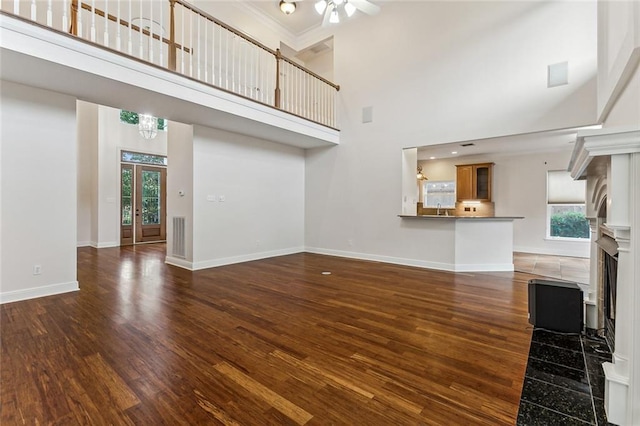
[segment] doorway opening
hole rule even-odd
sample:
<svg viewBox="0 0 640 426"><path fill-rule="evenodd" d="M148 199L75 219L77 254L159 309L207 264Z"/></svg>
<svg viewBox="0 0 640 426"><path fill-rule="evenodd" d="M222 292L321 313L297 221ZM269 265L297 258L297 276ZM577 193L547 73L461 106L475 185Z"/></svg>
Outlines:
<svg viewBox="0 0 640 426"><path fill-rule="evenodd" d="M121 168L120 191L121 208L120 233L120 245L131 245L135 244L166 241L166 168L167 160L166 156L125 151L121 151Z"/></svg>

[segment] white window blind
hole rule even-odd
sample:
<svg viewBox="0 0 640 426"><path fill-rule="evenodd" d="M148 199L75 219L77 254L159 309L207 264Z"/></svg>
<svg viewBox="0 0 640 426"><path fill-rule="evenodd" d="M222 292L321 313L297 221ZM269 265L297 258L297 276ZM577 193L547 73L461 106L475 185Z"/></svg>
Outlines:
<svg viewBox="0 0 640 426"><path fill-rule="evenodd" d="M547 204L584 204L586 199L585 180L573 180L568 171L547 171Z"/></svg>

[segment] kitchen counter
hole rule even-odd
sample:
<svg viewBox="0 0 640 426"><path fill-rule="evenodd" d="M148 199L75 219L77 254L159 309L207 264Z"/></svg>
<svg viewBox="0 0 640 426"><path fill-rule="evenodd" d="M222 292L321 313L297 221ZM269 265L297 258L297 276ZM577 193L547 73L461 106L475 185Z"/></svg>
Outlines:
<svg viewBox="0 0 640 426"><path fill-rule="evenodd" d="M444 219L467 220L476 220L499 221L510 221L520 219L524 219L524 217L508 216L458 216L448 215L450 216L442 215L398 215L398 217L410 219Z"/></svg>
<svg viewBox="0 0 640 426"><path fill-rule="evenodd" d="M412 251L418 262L436 268L459 272L490 271L513 271L513 222L524 217L514 216L499 216L495 217L479 216L414 215L402 215L398 215L401 220L400 227L422 236L425 247L437 246L438 250L422 250L418 246Z"/></svg>

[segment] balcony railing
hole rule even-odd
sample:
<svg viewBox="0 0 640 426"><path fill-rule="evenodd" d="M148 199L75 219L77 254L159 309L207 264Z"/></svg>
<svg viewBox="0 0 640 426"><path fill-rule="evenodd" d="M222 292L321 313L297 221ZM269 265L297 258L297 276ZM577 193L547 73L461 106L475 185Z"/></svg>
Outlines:
<svg viewBox="0 0 640 426"><path fill-rule="evenodd" d="M332 128L337 128L335 98L340 87L280 54L279 49L273 50L182 0L1 0L1 10L31 20L55 30L69 33L88 41L184 75L206 84L285 111Z"/></svg>

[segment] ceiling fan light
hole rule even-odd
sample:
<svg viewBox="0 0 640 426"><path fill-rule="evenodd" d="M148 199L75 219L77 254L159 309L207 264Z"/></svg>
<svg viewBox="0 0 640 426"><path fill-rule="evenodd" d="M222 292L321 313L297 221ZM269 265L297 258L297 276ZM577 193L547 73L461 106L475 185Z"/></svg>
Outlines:
<svg viewBox="0 0 640 426"><path fill-rule="evenodd" d="M355 13L356 9L356 7L351 4L352 3L346 2L344 8L346 13L348 17L350 17Z"/></svg>
<svg viewBox="0 0 640 426"><path fill-rule="evenodd" d="M280 9L285 15L289 15L296 11L296 3L283 0L281 0L279 4Z"/></svg>
<svg viewBox="0 0 640 426"><path fill-rule="evenodd" d="M340 6L345 0L333 0L333 2L336 6Z"/></svg>
<svg viewBox="0 0 640 426"><path fill-rule="evenodd" d="M337 9L334 6L334 8L331 12L329 22L333 24L336 24L340 22L340 21Z"/></svg>
<svg viewBox="0 0 640 426"><path fill-rule="evenodd" d="M316 10L318 14L322 15L324 12L327 6L327 4L325 0L321 0L315 3L315 10Z"/></svg>

